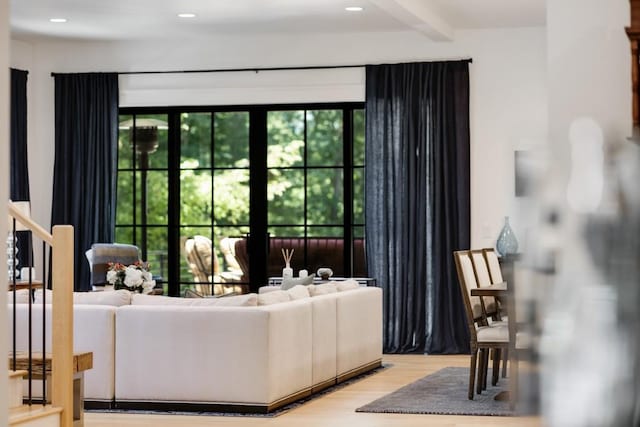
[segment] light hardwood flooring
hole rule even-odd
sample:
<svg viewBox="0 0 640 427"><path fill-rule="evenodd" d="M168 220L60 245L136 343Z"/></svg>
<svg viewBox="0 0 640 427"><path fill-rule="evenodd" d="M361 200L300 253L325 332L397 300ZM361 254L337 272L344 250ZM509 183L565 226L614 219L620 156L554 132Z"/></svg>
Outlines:
<svg viewBox="0 0 640 427"><path fill-rule="evenodd" d="M389 368L300 406L293 410L274 418L258 417L216 417L194 416L85 413L85 427L143 427L208 426L233 427L237 426L310 427L393 427L397 426L410 427L416 426L443 427L543 427L540 418L451 416L447 415L415 415L356 413L355 409L426 375L448 366L469 366L469 356L460 355L444 356L404 355L385 355L383 362L393 364Z"/></svg>

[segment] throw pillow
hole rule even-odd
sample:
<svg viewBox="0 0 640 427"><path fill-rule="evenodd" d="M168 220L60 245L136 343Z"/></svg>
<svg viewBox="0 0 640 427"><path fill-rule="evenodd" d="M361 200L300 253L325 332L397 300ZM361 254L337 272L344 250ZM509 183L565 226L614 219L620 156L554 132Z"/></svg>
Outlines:
<svg viewBox="0 0 640 427"><path fill-rule="evenodd" d="M302 278L284 278L281 285L281 290L287 290L292 288L298 285L310 285L313 283L314 275L312 274Z"/></svg>
<svg viewBox="0 0 640 427"><path fill-rule="evenodd" d="M263 305L267 305L279 303L286 302L290 301L290 296L287 292L282 290L275 291L261 294L258 295L258 304L259 306Z"/></svg>
<svg viewBox="0 0 640 427"><path fill-rule="evenodd" d="M309 285L308 290L311 297L333 293L337 292L337 285L333 282L326 283L317 285Z"/></svg>
<svg viewBox="0 0 640 427"><path fill-rule="evenodd" d="M308 289L308 286L301 285L297 285L286 291L289 295L291 300L295 300L300 299L309 298L310 296Z"/></svg>
<svg viewBox="0 0 640 427"><path fill-rule="evenodd" d="M131 302L131 292L123 289L123 290L96 292L73 292L73 304L98 305L106 305L120 307L118 306L129 305ZM53 294L51 290L47 289L43 295L43 289L38 289L35 293L34 302L41 304L46 297L46 303L50 304L52 300Z"/></svg>
<svg viewBox="0 0 640 427"><path fill-rule="evenodd" d="M343 281L336 282L335 281L338 292L346 291L350 290L357 289L361 286L359 284L356 280L350 279L347 280Z"/></svg>
<svg viewBox="0 0 640 427"><path fill-rule="evenodd" d="M186 298L163 296L159 296L139 294L133 294L132 299L132 305L166 305L189 306L257 306L257 294L253 293L219 298Z"/></svg>
<svg viewBox="0 0 640 427"><path fill-rule="evenodd" d="M279 286L263 286L259 288L259 292L258 293L260 294L281 290L281 287Z"/></svg>
<svg viewBox="0 0 640 427"><path fill-rule="evenodd" d="M193 299L194 303L193 305L205 305L204 302L213 301L214 303L208 305L223 306L240 306L244 307L257 306L258 304L258 294L254 293L250 293L248 294L237 295L218 298L213 298Z"/></svg>
<svg viewBox="0 0 640 427"><path fill-rule="evenodd" d="M122 288L121 290L98 292L74 292L73 298L74 304L105 305L115 306L117 307L131 304L131 292Z"/></svg>

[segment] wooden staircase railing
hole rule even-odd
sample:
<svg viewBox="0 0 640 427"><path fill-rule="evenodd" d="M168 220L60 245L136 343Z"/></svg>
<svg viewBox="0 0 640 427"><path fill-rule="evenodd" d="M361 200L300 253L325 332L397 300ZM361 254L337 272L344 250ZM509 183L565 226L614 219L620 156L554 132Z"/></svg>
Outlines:
<svg viewBox="0 0 640 427"><path fill-rule="evenodd" d="M71 225L60 225L54 226L51 234L20 211L13 203L8 202L8 214L30 231L33 235L49 245L52 250L52 343L51 404L62 409L60 427L73 427L73 294L74 272L74 231Z"/></svg>

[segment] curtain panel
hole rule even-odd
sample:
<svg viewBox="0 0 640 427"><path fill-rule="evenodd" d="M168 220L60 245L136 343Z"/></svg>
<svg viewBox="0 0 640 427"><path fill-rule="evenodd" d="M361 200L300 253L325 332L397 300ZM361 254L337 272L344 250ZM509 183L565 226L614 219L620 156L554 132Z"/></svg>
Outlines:
<svg viewBox="0 0 640 427"><path fill-rule="evenodd" d="M28 71L11 69L10 74L10 197L11 201L30 201L27 141L27 89ZM17 231L16 235L18 251L17 258L19 263L18 268L33 265L33 256L31 232L27 231Z"/></svg>
<svg viewBox="0 0 640 427"><path fill-rule="evenodd" d="M69 224L74 226L75 250L74 290L79 291L91 290L89 268L84 253L93 243L104 242L111 243L114 239L118 122L118 75L114 73L82 73L78 74L55 74L55 153L51 225Z"/></svg>
<svg viewBox="0 0 640 427"><path fill-rule="evenodd" d="M10 126L10 198L14 201L30 201L27 144L27 80L28 72L23 70L11 69L11 73Z"/></svg>
<svg viewBox="0 0 640 427"><path fill-rule="evenodd" d="M452 252L470 247L470 182L469 79L468 60L366 66L366 130L365 175L366 255L368 272L384 290L384 353L460 353L469 351L469 337Z"/></svg>

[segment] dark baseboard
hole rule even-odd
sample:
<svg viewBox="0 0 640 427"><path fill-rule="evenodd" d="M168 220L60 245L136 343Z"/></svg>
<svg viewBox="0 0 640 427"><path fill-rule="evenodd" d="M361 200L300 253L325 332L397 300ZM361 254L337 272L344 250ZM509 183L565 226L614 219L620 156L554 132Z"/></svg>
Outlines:
<svg viewBox="0 0 640 427"><path fill-rule="evenodd" d="M332 378L330 379L322 382L313 386L311 390L312 395L313 394L333 386L336 385L336 378Z"/></svg>
<svg viewBox="0 0 640 427"><path fill-rule="evenodd" d="M115 402L113 401L106 401L88 400L84 400L84 409L113 409L114 407Z"/></svg>
<svg viewBox="0 0 640 427"><path fill-rule="evenodd" d="M354 377L366 372L377 368L382 365L382 359L374 361L360 367L344 373L337 377L337 383L340 383Z"/></svg>
<svg viewBox="0 0 640 427"><path fill-rule="evenodd" d="M167 412L175 411L186 412L220 412L256 414L263 414L268 413L269 407L265 405L245 405L222 403L166 402L131 401L116 401L114 405L113 409L150 411Z"/></svg>
<svg viewBox="0 0 640 427"><path fill-rule="evenodd" d="M305 389L267 405L259 405L224 403L179 402L163 401L114 401L112 408L101 408L106 409L135 410L166 412L174 411L187 412L211 412L232 413L255 414L266 414L295 401L311 395L311 389Z"/></svg>

